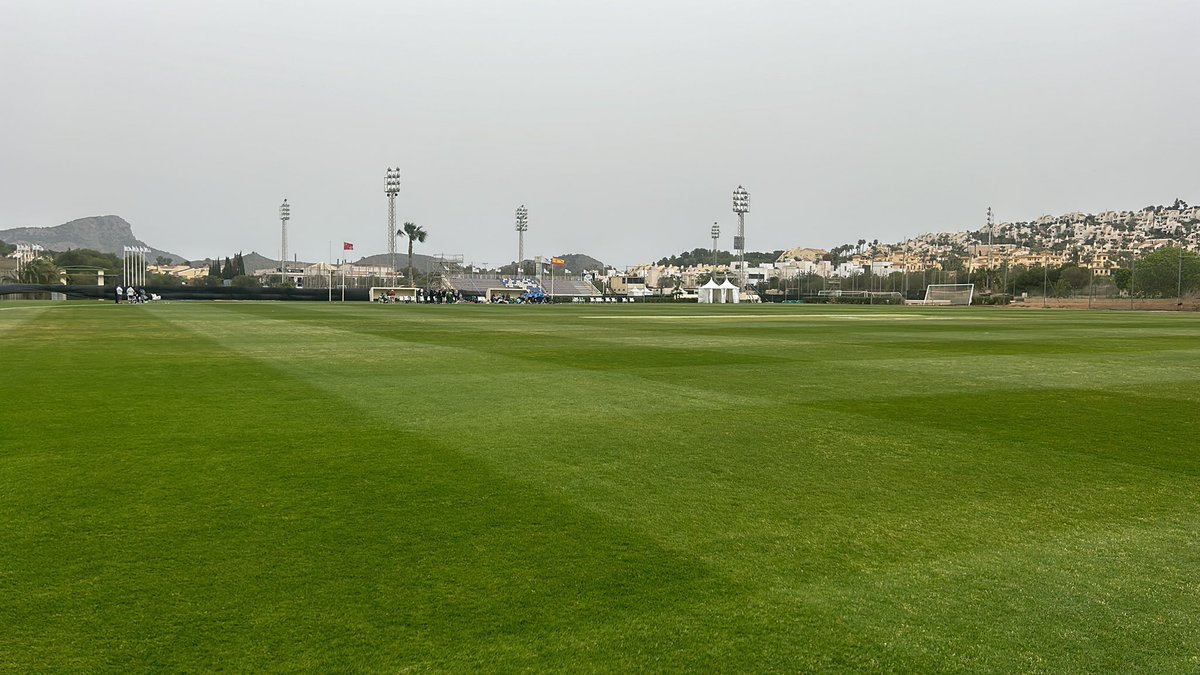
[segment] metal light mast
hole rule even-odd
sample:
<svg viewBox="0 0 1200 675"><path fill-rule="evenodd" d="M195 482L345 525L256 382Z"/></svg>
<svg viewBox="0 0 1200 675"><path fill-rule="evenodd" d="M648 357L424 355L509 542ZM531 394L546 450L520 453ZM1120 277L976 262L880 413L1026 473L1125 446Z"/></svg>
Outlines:
<svg viewBox="0 0 1200 675"><path fill-rule="evenodd" d="M287 224L290 219L290 206L286 197L279 209L279 215L281 222L282 235L281 244L281 263L280 267L281 275L281 284L286 282L286 268L288 251L287 230Z"/></svg>
<svg viewBox="0 0 1200 675"><path fill-rule="evenodd" d="M718 223L714 222L710 232L713 242L712 250L713 254L714 276L716 270L717 262L718 242L720 234L720 228Z"/></svg>
<svg viewBox="0 0 1200 675"><path fill-rule="evenodd" d="M992 236L994 227L994 216L992 208L989 206L987 210L987 223L989 238L988 244L989 248L989 255L987 283L987 288L990 293L991 285L991 277L993 262Z"/></svg>
<svg viewBox="0 0 1200 675"><path fill-rule="evenodd" d="M521 268L523 260L523 236L528 228L528 213L525 205L520 205L516 211L516 230L518 233L518 248L517 271L517 276L521 276Z"/></svg>
<svg viewBox="0 0 1200 675"><path fill-rule="evenodd" d="M396 246L396 238L398 234L396 227L395 202L400 186L400 171L398 167L393 169L388 167L385 174L385 193L388 198L388 227L387 246L392 283L394 283L396 274L395 262Z"/></svg>
<svg viewBox="0 0 1200 675"><path fill-rule="evenodd" d="M733 191L733 212L738 215L738 232L734 240L734 247L738 251L739 261L739 281L740 287L744 288L747 281L747 272L745 264L745 233L744 218L749 209L749 193L740 185Z"/></svg>

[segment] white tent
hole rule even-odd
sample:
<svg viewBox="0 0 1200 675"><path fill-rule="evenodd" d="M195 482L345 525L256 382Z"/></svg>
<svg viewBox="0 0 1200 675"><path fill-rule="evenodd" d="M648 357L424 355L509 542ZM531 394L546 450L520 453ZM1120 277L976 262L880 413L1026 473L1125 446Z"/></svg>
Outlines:
<svg viewBox="0 0 1200 675"><path fill-rule="evenodd" d="M716 302L729 303L740 303L740 290L726 278L718 288L719 289L720 299Z"/></svg>
<svg viewBox="0 0 1200 675"><path fill-rule="evenodd" d="M720 286L711 278L705 284L698 289L698 302L706 304L721 302Z"/></svg>

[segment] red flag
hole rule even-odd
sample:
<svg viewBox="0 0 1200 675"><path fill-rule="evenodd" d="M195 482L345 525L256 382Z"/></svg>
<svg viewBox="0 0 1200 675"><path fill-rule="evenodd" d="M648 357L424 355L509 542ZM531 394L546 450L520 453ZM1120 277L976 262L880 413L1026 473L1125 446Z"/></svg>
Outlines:
<svg viewBox="0 0 1200 675"><path fill-rule="evenodd" d="M351 243L347 242L343 242L343 250L346 251L350 251L354 249L354 245Z"/></svg>

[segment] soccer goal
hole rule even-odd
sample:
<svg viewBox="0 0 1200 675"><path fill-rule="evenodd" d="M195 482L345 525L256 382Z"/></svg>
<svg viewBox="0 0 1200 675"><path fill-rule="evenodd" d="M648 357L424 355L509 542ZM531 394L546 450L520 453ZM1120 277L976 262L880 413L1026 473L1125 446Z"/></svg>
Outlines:
<svg viewBox="0 0 1200 675"><path fill-rule="evenodd" d="M931 305L969 306L972 300L974 288L974 284L929 284L922 304Z"/></svg>
<svg viewBox="0 0 1200 675"><path fill-rule="evenodd" d="M826 298L829 303L863 304L903 304L903 298L900 292L850 291L835 289L833 290L822 290L818 292L818 297Z"/></svg>

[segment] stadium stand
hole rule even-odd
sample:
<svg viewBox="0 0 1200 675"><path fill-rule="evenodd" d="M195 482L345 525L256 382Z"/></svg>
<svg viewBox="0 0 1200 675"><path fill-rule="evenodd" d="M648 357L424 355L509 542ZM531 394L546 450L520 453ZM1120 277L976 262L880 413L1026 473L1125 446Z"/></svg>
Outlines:
<svg viewBox="0 0 1200 675"><path fill-rule="evenodd" d="M602 294L589 282L578 279L563 279L559 278L554 280L553 289L553 293L555 297L595 297Z"/></svg>

